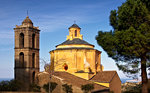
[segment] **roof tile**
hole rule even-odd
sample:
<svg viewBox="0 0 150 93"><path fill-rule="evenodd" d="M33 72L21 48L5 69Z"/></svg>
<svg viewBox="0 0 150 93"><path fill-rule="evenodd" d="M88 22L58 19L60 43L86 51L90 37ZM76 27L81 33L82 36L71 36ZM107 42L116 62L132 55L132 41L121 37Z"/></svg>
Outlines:
<svg viewBox="0 0 150 93"><path fill-rule="evenodd" d="M71 28L77 28L81 29L77 24L73 24L70 28L69 26L69 30Z"/></svg>
<svg viewBox="0 0 150 93"><path fill-rule="evenodd" d="M66 82L72 85L79 87L81 87L81 85L89 84L90 83L94 83L92 81L86 80L71 74L66 72L54 72L54 74L53 75L58 77L62 79ZM99 85L95 83L94 84L94 90L109 89L107 87Z"/></svg>
<svg viewBox="0 0 150 93"><path fill-rule="evenodd" d="M66 45L75 44L79 44L90 45L95 46L91 44L90 44L87 42L83 40L76 38L72 40L67 40L62 43L56 46L62 45Z"/></svg>

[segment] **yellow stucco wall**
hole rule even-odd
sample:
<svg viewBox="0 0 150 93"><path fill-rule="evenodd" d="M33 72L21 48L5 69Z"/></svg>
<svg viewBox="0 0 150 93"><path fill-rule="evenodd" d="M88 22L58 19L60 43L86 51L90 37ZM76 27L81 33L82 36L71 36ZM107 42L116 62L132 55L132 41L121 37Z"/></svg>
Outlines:
<svg viewBox="0 0 150 93"><path fill-rule="evenodd" d="M109 87L109 83L105 83L95 82L94 83L107 87Z"/></svg>
<svg viewBox="0 0 150 93"><path fill-rule="evenodd" d="M87 80L89 80L89 73L73 73L73 75L83 78Z"/></svg>
<svg viewBox="0 0 150 93"><path fill-rule="evenodd" d="M54 50L50 52L51 56L51 66L50 64L51 70L58 71L65 71L84 78L86 79L89 79L89 75L86 73L91 72L96 73L98 71L102 71L101 67L100 56L101 52L94 49L66 49L62 50L63 49L59 50ZM64 65L67 65L68 66L68 70L66 70L64 69ZM79 71L86 72L85 74L81 73L75 74L75 72L81 72ZM85 67L85 60L89 65L90 66Z"/></svg>

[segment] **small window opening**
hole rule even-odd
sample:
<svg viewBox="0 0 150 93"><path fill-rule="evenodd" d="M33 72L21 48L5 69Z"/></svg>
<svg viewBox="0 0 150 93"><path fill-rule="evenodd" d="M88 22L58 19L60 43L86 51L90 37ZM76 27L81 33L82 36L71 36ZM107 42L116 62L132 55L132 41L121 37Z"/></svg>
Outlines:
<svg viewBox="0 0 150 93"><path fill-rule="evenodd" d="M32 48L35 48L35 34L33 34L32 37Z"/></svg>
<svg viewBox="0 0 150 93"><path fill-rule="evenodd" d="M77 37L77 30L75 30L75 37Z"/></svg>

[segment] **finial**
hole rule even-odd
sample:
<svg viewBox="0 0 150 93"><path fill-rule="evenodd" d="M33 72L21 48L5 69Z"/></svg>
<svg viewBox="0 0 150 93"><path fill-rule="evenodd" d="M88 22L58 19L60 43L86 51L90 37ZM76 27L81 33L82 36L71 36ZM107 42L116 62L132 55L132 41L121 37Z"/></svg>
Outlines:
<svg viewBox="0 0 150 93"><path fill-rule="evenodd" d="M28 9L27 11L27 18L28 16Z"/></svg>
<svg viewBox="0 0 150 93"><path fill-rule="evenodd" d="M76 24L76 21L74 19L74 24Z"/></svg>

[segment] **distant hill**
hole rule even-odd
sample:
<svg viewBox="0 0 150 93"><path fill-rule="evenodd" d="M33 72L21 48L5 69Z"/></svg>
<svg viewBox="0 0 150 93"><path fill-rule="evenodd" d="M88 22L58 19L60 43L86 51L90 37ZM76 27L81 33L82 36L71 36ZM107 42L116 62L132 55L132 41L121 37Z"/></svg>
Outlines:
<svg viewBox="0 0 150 93"><path fill-rule="evenodd" d="M14 78L0 78L0 82L3 81L9 81L13 79Z"/></svg>
<svg viewBox="0 0 150 93"><path fill-rule="evenodd" d="M127 78L129 79L125 78L121 78L121 82L122 84L127 82L125 81L132 80L132 79Z"/></svg>

